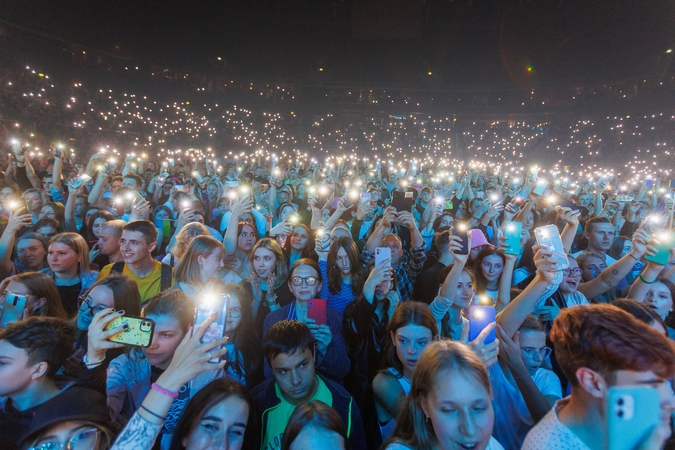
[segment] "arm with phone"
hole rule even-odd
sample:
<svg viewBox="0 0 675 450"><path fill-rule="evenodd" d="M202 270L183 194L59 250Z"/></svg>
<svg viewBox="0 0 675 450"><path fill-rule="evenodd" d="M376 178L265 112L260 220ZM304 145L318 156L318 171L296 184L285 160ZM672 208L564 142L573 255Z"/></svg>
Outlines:
<svg viewBox="0 0 675 450"><path fill-rule="evenodd" d="M439 324L449 310L451 323L457 324L461 323L461 314L450 307L455 303L457 295L457 287L461 276L465 268L468 258L469 249L463 249L462 240L457 236L450 235L449 238L449 250L454 259L454 263L444 282L441 286L439 294L431 303L430 309Z"/></svg>
<svg viewBox="0 0 675 450"><path fill-rule="evenodd" d="M104 171L100 170L96 170L96 180L94 186L90 192L89 191L88 202L91 206L95 206L104 208L107 206L101 200L102 195L107 176Z"/></svg>
<svg viewBox="0 0 675 450"><path fill-rule="evenodd" d="M580 211L572 211L570 208L562 207L558 209L556 220L563 220L566 224L561 235L561 239L566 253L569 253L576 235L579 223L579 217Z"/></svg>
<svg viewBox="0 0 675 450"><path fill-rule="evenodd" d="M385 234L386 228L390 226L394 222L398 220L398 214L395 208L389 205L385 211L381 221L379 225L375 229L371 235L368 239L366 243L365 249L374 254L376 249L380 244Z"/></svg>
<svg viewBox="0 0 675 450"><path fill-rule="evenodd" d="M341 217L349 208L347 205L348 196L346 192L345 195L340 199L334 212L326 222L323 226L328 229L332 229Z"/></svg>
<svg viewBox="0 0 675 450"><path fill-rule="evenodd" d="M13 264L11 260L11 256L13 251L16 237L16 232L25 226L30 226L32 223L32 215L28 213L26 207L22 206L13 212L8 221L8 223L0 239L0 273L4 276L9 276L13 268Z"/></svg>
<svg viewBox="0 0 675 450"><path fill-rule="evenodd" d="M228 256L235 255L237 247L238 229L239 216L252 211L252 203L249 197L245 198L239 198L234 201L231 210L231 215L229 219L228 226L224 236L223 243L225 247L225 254Z"/></svg>
<svg viewBox="0 0 675 450"><path fill-rule="evenodd" d="M33 167L26 153L14 153L17 160L17 180L22 190L26 190L30 188L41 188L42 182L37 176Z"/></svg>
<svg viewBox="0 0 675 450"><path fill-rule="evenodd" d="M66 201L64 214L65 218L66 231L77 232L77 226L74 215L75 206L75 202L77 195L80 190L84 185L84 183L78 187L74 187L72 180L67 183L69 193L68 197Z"/></svg>
<svg viewBox="0 0 675 450"><path fill-rule="evenodd" d="M62 150L58 149L53 145L53 152L54 160L52 173L53 179L53 190L62 191L62 173L63 163L62 154Z"/></svg>

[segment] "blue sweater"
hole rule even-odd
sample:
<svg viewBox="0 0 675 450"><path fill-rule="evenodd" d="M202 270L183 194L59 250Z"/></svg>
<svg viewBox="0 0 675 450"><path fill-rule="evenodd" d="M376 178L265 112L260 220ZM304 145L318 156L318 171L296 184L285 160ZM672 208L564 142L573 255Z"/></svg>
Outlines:
<svg viewBox="0 0 675 450"><path fill-rule="evenodd" d="M322 287L320 293L320 298L327 299L327 306L337 311L342 314L347 305L358 297L353 294L351 284L343 282L340 290L337 294L333 294L329 291L328 284L328 266L326 261L319 261L319 268L320 268L323 281Z"/></svg>

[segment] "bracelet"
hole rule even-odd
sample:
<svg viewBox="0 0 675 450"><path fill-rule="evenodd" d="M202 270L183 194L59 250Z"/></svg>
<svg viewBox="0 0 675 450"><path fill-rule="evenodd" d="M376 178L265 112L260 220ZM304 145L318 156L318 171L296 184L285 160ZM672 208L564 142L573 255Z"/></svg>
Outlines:
<svg viewBox="0 0 675 450"><path fill-rule="evenodd" d="M636 256L629 252L628 255L630 256L638 262L640 261L640 259L636 257Z"/></svg>
<svg viewBox="0 0 675 450"><path fill-rule="evenodd" d="M165 417L163 417L153 412L141 404L140 407L140 408L144 410L153 416L163 421L167 418Z"/></svg>
<svg viewBox="0 0 675 450"><path fill-rule="evenodd" d="M152 383L151 388L162 394L166 395L174 399L178 398L178 394L177 392L173 392L165 389L155 383Z"/></svg>
<svg viewBox="0 0 675 450"><path fill-rule="evenodd" d="M650 282L644 279L641 273L639 276L639 278L643 283L648 284L653 284L657 282L659 280L657 279L656 279Z"/></svg>
<svg viewBox="0 0 675 450"><path fill-rule="evenodd" d="M517 377L519 376L514 376L514 377L516 380L525 379L529 377L530 377L529 373L528 375Z"/></svg>
<svg viewBox="0 0 675 450"><path fill-rule="evenodd" d="M88 362L86 353L83 358L83 363L84 363L86 367L91 367L99 365L106 359L105 355L104 354L103 358L98 361L94 362Z"/></svg>

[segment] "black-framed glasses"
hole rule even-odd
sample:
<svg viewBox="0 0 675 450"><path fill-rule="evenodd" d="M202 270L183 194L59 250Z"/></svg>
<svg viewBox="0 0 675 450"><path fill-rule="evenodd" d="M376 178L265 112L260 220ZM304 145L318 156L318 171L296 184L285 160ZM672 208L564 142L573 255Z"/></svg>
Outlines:
<svg viewBox="0 0 675 450"><path fill-rule="evenodd" d="M69 439L67 443L62 443L55 440L55 438L49 438L39 442L34 446L28 450L60 450L64 449L69 450L92 450L96 447L98 436L101 431L97 428L91 428L82 431Z"/></svg>
<svg viewBox="0 0 675 450"><path fill-rule="evenodd" d="M563 274L563 275L568 277L571 275L580 276L583 274L583 270L578 267L574 267L576 268L566 268L562 270Z"/></svg>
<svg viewBox="0 0 675 450"><path fill-rule="evenodd" d="M530 347L525 347L520 349L521 353L531 358L535 358L538 354L542 360L547 358L552 353L552 349L548 347L545 347L538 349Z"/></svg>
<svg viewBox="0 0 675 450"><path fill-rule="evenodd" d="M92 299L87 295L83 295L78 297L78 301L77 305L79 310L84 313L89 314L93 316L106 308L106 307L102 305L98 305L94 307L92 304Z"/></svg>
<svg viewBox="0 0 675 450"><path fill-rule="evenodd" d="M227 316L231 318L239 318L241 315L241 308L233 307L235 308L229 308L227 312Z"/></svg>
<svg viewBox="0 0 675 450"><path fill-rule="evenodd" d="M294 286L301 286L304 281L308 286L314 286L318 282L318 278L313 276L307 277L303 277L295 276L291 278L291 281Z"/></svg>

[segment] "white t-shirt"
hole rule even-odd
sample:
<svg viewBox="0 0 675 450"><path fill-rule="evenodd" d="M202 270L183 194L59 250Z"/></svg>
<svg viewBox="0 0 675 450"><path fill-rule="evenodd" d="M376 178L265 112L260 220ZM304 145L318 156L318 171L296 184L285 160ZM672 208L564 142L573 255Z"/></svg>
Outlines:
<svg viewBox="0 0 675 450"><path fill-rule="evenodd" d="M543 449L552 450L590 450L590 448L584 443L568 428L560 422L557 416L558 412L568 404L570 398L568 397L557 402L552 410L528 433L521 450L539 450Z"/></svg>
<svg viewBox="0 0 675 450"><path fill-rule="evenodd" d="M504 447L492 436L485 450L504 450ZM405 445L399 442L395 442L388 445L384 450L412 450L412 448Z"/></svg>
<svg viewBox="0 0 675 450"><path fill-rule="evenodd" d="M616 262L617 262L617 260L608 255L605 255L605 259L604 260L606 264L607 268L608 267ZM572 257L576 259L577 257L583 253L585 253L589 251L587 250L582 250L571 255Z"/></svg>
<svg viewBox="0 0 675 450"><path fill-rule="evenodd" d="M534 422L528 410L522 394L519 389L510 383L499 364L495 364L488 369L488 371L493 391L493 407L495 416L493 434L496 439L510 449L520 449L527 433L534 426ZM531 377L539 390L544 396L552 395L562 399L562 390L560 381L556 374L546 369L541 368Z"/></svg>

